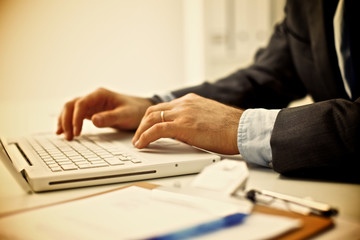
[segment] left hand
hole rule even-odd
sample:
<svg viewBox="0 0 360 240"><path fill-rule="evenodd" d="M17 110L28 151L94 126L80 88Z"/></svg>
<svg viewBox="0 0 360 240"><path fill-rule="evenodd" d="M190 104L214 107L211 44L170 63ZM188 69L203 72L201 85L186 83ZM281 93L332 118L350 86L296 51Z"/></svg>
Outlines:
<svg viewBox="0 0 360 240"><path fill-rule="evenodd" d="M157 104L148 108L135 134L132 142L134 146L141 149L145 147L155 140L162 138L173 138L191 145L211 151L223 154L238 154L239 152L237 145L237 131L240 118L244 110L234 108L209 99L204 98L194 94L189 94L169 102ZM164 111L164 119L161 118L161 111Z"/></svg>

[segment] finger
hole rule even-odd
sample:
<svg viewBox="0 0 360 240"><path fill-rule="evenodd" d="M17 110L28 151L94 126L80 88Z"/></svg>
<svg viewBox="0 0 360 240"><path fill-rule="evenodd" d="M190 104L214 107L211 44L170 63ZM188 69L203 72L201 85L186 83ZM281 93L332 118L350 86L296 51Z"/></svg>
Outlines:
<svg viewBox="0 0 360 240"><path fill-rule="evenodd" d="M177 129L176 125L172 122L161 122L163 123L156 124L151 127L141 134L139 138L134 144L135 147L140 149L145 147L149 145L150 143L155 141L161 138L176 138L177 133Z"/></svg>
<svg viewBox="0 0 360 240"><path fill-rule="evenodd" d="M109 91L104 89L99 89L81 98L77 98L75 104L74 108L73 123L72 121L73 127L73 133L75 136L79 136L81 132L83 124L84 119L86 118L91 119L95 113L96 113L103 110L104 98L108 97Z"/></svg>
<svg viewBox="0 0 360 240"><path fill-rule="evenodd" d="M88 110L86 98L79 98L81 99L77 99L74 106L72 122L73 128L73 135L75 136L79 136L81 132L83 124L83 120L85 119L86 115L86 113Z"/></svg>
<svg viewBox="0 0 360 240"><path fill-rule="evenodd" d="M136 141L137 141L142 133L143 132L147 129L153 125L157 123L162 122L161 115L161 111L167 111L167 112L172 108L172 104L168 102L164 103L158 103L160 104L150 106L146 111L144 116L140 123L134 136L132 140L133 145Z"/></svg>
<svg viewBox="0 0 360 240"><path fill-rule="evenodd" d="M64 108L61 120L62 126L65 136L67 140L72 140L73 138L73 130L72 121L73 117L74 101L72 101L67 103L66 103Z"/></svg>
<svg viewBox="0 0 360 240"><path fill-rule="evenodd" d="M121 108L117 109L108 111L104 111L93 115L91 119L91 120L95 126L100 128L103 127L111 127L115 125L121 124L122 114Z"/></svg>
<svg viewBox="0 0 360 240"><path fill-rule="evenodd" d="M134 135L132 142L133 144L137 141L138 141L141 134L151 127L156 124L162 123L164 121L163 120L161 116L161 112L165 112L163 113L163 117L165 122L169 122L173 121L174 117L172 111L170 110L166 111L158 111L152 112L146 115L142 120L137 130Z"/></svg>
<svg viewBox="0 0 360 240"><path fill-rule="evenodd" d="M59 135L63 133L64 131L62 127L61 114L60 114L59 118L58 116L57 127L56 134Z"/></svg>
<svg viewBox="0 0 360 240"><path fill-rule="evenodd" d="M150 106L147 110L145 114L145 116L148 114L153 113L151 112L162 111L171 110L174 106L173 102L163 102L165 103L161 103L154 105Z"/></svg>

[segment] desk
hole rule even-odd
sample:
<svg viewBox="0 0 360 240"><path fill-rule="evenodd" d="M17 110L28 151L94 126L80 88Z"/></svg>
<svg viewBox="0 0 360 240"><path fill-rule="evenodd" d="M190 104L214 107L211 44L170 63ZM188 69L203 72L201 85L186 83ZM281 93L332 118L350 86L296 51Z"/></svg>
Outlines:
<svg viewBox="0 0 360 240"><path fill-rule="evenodd" d="M265 189L291 195L300 196L311 196L314 200L326 202L339 208L339 216L335 218L335 227L332 229L316 237L316 239L359 239L360 233L360 184L337 183L316 181L309 181L284 178L270 169L261 168L256 166L249 165L250 177L247 186L251 188ZM15 211L21 209L39 206L100 192L111 189L117 188L126 184L117 184L59 191L36 194L26 194L17 184L5 167L0 161L0 213ZM3 115L0 121L0 134L5 135L18 135L41 131L50 131L54 129L56 125L56 118L60 104L51 106L44 103L35 103L28 105L21 105L21 107L9 104L0 106L0 109L5 109L8 115ZM161 185L170 186L176 184L187 185L194 177L194 175L181 176L149 180L148 182ZM85 127L86 131L95 131L90 124ZM37 110L37 114L32 113Z"/></svg>

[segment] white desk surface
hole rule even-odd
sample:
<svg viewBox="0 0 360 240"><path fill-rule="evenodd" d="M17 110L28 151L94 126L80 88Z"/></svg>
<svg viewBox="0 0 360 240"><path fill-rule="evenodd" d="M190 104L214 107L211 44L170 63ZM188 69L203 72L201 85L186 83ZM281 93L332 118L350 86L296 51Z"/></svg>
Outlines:
<svg viewBox="0 0 360 240"><path fill-rule="evenodd" d="M356 184L329 182L300 180L281 177L280 175L272 170L249 165L250 177L246 188L251 188L264 189L291 195L302 197L308 196L315 200L328 203L339 208L339 214L335 219L335 227L332 229L316 237L316 239L359 239L360 233L360 184ZM27 194L17 184L0 160L0 214L4 213L61 201L116 188L126 184L117 184L102 186L98 186L60 191L49 192L36 194ZM48 131L55 131L56 119L59 109L60 104L53 106L43 103L12 104L6 103L0 103L0 108L2 111L0 121L0 135L24 135L36 132ZM182 176L148 180L147 182L163 185L171 186L175 184L187 185L194 177L193 175ZM92 126L86 126L91 130Z"/></svg>

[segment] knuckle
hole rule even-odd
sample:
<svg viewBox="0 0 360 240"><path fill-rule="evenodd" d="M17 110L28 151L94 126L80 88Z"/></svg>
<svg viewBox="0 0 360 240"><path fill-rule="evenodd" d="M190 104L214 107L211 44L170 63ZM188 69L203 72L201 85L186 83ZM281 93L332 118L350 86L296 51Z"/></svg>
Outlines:
<svg viewBox="0 0 360 240"><path fill-rule="evenodd" d="M197 100L201 97L193 93L188 93L190 94L187 94L181 98L181 105L185 106L186 105L192 104L197 101L199 101Z"/></svg>
<svg viewBox="0 0 360 240"><path fill-rule="evenodd" d="M73 107L75 100L71 100L73 101L69 101L65 103L64 107L68 109Z"/></svg>
<svg viewBox="0 0 360 240"><path fill-rule="evenodd" d="M164 132L168 131L169 127L169 123L168 122L164 122L164 123L154 125L154 131L158 132L162 133L160 132Z"/></svg>
<svg viewBox="0 0 360 240"><path fill-rule="evenodd" d="M185 95L185 97L188 101L189 100L195 99L199 97L197 94L193 93L189 93Z"/></svg>
<svg viewBox="0 0 360 240"><path fill-rule="evenodd" d="M64 104L64 108L66 109L70 109L74 107L75 104L80 98L81 97L77 97L72 100L68 101Z"/></svg>
<svg viewBox="0 0 360 240"><path fill-rule="evenodd" d="M185 125L188 125L194 123L194 120L192 116L187 115L187 116L182 117L180 120L181 123Z"/></svg>
<svg viewBox="0 0 360 240"><path fill-rule="evenodd" d="M190 97L194 97L199 96L197 94L193 93L188 93L187 96Z"/></svg>
<svg viewBox="0 0 360 240"><path fill-rule="evenodd" d="M110 92L109 90L102 87L97 88L92 94L89 95L92 95L96 97L105 96L107 96Z"/></svg>
<svg viewBox="0 0 360 240"><path fill-rule="evenodd" d="M193 113L193 110L191 106L190 105L186 105L184 106L183 106L182 110L184 118L185 117L191 117L194 115L190 113Z"/></svg>
<svg viewBox="0 0 360 240"><path fill-rule="evenodd" d="M80 109L85 107L86 103L87 102L83 99L85 98L80 98L82 99L77 100L75 104L75 107L80 108Z"/></svg>
<svg viewBox="0 0 360 240"><path fill-rule="evenodd" d="M103 87L100 87L96 89L95 92L107 92L108 90Z"/></svg>
<svg viewBox="0 0 360 240"><path fill-rule="evenodd" d="M163 125L165 124L156 124L153 126L153 130L156 132L161 132L163 129Z"/></svg>
<svg viewBox="0 0 360 240"><path fill-rule="evenodd" d="M145 115L149 115L153 113L155 109L155 107L153 106L151 106L147 108L146 113Z"/></svg>
<svg viewBox="0 0 360 240"><path fill-rule="evenodd" d="M149 140L150 134L147 132L143 132L141 135L139 140L142 142L148 142Z"/></svg>
<svg viewBox="0 0 360 240"><path fill-rule="evenodd" d="M156 122L156 118L157 120L155 113L156 112L152 112L148 114L150 115L147 116L148 121L151 122Z"/></svg>

